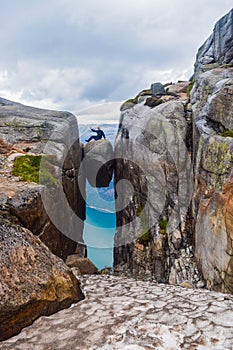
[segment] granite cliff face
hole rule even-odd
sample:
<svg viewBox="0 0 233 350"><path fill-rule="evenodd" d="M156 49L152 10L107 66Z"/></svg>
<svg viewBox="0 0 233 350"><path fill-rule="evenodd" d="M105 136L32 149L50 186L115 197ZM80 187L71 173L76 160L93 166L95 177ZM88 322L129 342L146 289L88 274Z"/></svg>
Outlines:
<svg viewBox="0 0 233 350"><path fill-rule="evenodd" d="M164 90L154 91L159 85L153 84L150 90L144 90L133 99L123 103L118 135L116 139L116 171L115 175L117 214L117 228L114 253L115 269L130 274L152 277L158 280L178 284L187 283L233 294L233 241L232 181L233 145L233 69L231 65L233 61L233 10L217 23L211 36L198 52L193 81L188 86L182 83L164 86ZM189 92L192 87L190 101Z"/></svg>
<svg viewBox="0 0 233 350"><path fill-rule="evenodd" d="M193 202L193 213L195 220L195 253L198 263L209 288L221 291L233 293L233 228L232 187L233 174L232 170L233 164L233 74L233 68L223 68L219 67L199 75L195 82L192 92L193 116L195 179Z"/></svg>
<svg viewBox="0 0 233 350"><path fill-rule="evenodd" d="M85 202L80 190L85 183L84 176L79 171L82 155L82 150L80 146L76 119L71 113L44 110L25 106L18 103L0 99L0 136L2 148L1 157L1 177L0 194L1 198L0 213L33 232L50 248L53 253L64 259L70 254L74 254L78 242L82 243L83 220L85 219ZM19 178L11 175L14 161L17 157L27 155L32 157L42 155L41 159L38 185L34 183L19 182ZM72 218L75 214L80 219L74 222ZM52 156L48 166L46 157ZM29 174L33 169L28 169Z"/></svg>
<svg viewBox="0 0 233 350"><path fill-rule="evenodd" d="M208 288L224 292L233 293L233 214L232 201L233 169L233 86L233 9L215 25L213 34L199 50L195 67L194 84L191 94L191 98L193 114L193 153L195 177L193 202L192 206L194 219L195 255L199 268L202 272Z"/></svg>
<svg viewBox="0 0 233 350"><path fill-rule="evenodd" d="M216 23L213 33L200 48L197 55L195 66L195 74L199 74L206 70L212 69L217 67L220 65L232 64L233 62L233 8L229 13L222 18Z"/></svg>
<svg viewBox="0 0 233 350"><path fill-rule="evenodd" d="M196 266L193 253L193 244L190 207L193 185L191 156L188 141L191 136L191 119L189 99L186 92L189 82L184 82L167 86L167 92L163 96L153 94L151 90L147 91L147 95L139 95L134 106L122 112L119 129L115 144L116 167L115 172L117 220L117 230L115 238L114 261L116 270L129 271L131 275L152 277L160 282L181 283L187 280L194 284L200 283L201 279ZM151 100L161 100L157 105L151 107Z"/></svg>

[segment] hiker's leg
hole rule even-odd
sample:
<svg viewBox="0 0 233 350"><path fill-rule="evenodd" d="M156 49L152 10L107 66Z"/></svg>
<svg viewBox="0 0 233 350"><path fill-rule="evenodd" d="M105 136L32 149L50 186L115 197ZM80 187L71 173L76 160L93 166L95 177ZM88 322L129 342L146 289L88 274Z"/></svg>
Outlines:
<svg viewBox="0 0 233 350"><path fill-rule="evenodd" d="M93 139L95 139L95 136L91 136L90 138L85 141L88 142L92 140Z"/></svg>

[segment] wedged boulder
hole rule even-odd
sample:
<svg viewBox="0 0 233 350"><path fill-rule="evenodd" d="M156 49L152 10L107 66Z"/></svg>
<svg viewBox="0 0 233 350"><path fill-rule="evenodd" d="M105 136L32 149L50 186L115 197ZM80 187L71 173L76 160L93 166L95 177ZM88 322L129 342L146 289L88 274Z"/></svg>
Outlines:
<svg viewBox="0 0 233 350"><path fill-rule="evenodd" d="M93 264L91 260L87 258L79 257L79 256L74 254L67 257L66 262L67 266L68 266L71 268L77 268L80 272L82 275L87 274L96 274L98 271L97 267Z"/></svg>
<svg viewBox="0 0 233 350"><path fill-rule="evenodd" d="M112 146L110 142L106 140L97 140L99 141L94 141L87 143L84 147L84 158L82 164L86 178L92 187L108 187L113 175L113 171L114 155Z"/></svg>
<svg viewBox="0 0 233 350"><path fill-rule="evenodd" d="M49 315L61 309L69 307L72 303L76 303L84 298L78 281L63 261L51 253L49 249L36 237L28 230L12 223L4 219L0 218L0 249L1 253L0 266L0 340L6 339L18 333L24 327L31 324L38 317L44 315Z"/></svg>

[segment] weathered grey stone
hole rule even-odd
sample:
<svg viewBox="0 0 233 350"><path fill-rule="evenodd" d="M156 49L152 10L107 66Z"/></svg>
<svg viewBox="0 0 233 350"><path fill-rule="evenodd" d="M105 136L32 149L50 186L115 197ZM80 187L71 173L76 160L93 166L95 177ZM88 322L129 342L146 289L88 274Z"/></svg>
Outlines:
<svg viewBox="0 0 233 350"><path fill-rule="evenodd" d="M91 186L96 187L108 187L111 180L112 180L113 170L114 155L112 146L110 142L106 140L97 140L99 141L94 141L87 143L84 147L84 158L82 164L84 171L86 177Z"/></svg>
<svg viewBox="0 0 233 350"><path fill-rule="evenodd" d="M115 271L124 266L124 272L142 277L148 275L160 281L168 281L170 272L174 262L174 256L178 258L180 254L180 248L187 245L188 225L186 225L188 208L190 203L192 190L192 175L191 164L186 146L186 140L188 133L188 125L186 120L185 103L189 101L186 94L179 97L169 96L172 100L150 109L142 103L138 103L129 111L122 112L120 129L115 142L115 174L117 221L117 231L115 237L114 259ZM185 273L177 278L178 284L188 278ZM127 129L127 138L124 136Z"/></svg>
<svg viewBox="0 0 233 350"><path fill-rule="evenodd" d="M214 28L213 34L209 37L199 50L196 58L195 69L195 75L199 74L207 69L211 69L215 68L220 65L233 63L233 8L231 11L219 20L216 24Z"/></svg>
<svg viewBox="0 0 233 350"><path fill-rule="evenodd" d="M164 88L163 84L159 83L161 82L157 82L152 84L151 85L151 89L152 95L165 95L166 93L165 89Z"/></svg>
<svg viewBox="0 0 233 350"><path fill-rule="evenodd" d="M13 225L8 221L0 219L0 249L1 253L0 266L0 340L6 339L18 333L24 327L31 324L37 318L42 315L49 315L61 309L68 307L73 303L83 299L84 297L79 286L79 283L75 277L62 261L62 260L53 255L45 245L29 231L17 225Z"/></svg>
<svg viewBox="0 0 233 350"><path fill-rule="evenodd" d="M233 150L233 139L230 132L233 130L232 107L233 68L219 68L197 75L192 94L194 142L193 152L195 164L195 183L193 201L193 205L195 236L195 255L200 269L206 282L208 288L224 292L233 293L232 241L233 235L233 218L231 214L232 210L232 176L233 160L232 156Z"/></svg>

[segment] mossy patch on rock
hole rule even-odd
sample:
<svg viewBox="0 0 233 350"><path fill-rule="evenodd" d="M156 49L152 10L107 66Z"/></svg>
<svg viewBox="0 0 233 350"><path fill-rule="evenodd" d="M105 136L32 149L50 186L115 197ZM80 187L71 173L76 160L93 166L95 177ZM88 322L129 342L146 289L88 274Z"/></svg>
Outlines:
<svg viewBox="0 0 233 350"><path fill-rule="evenodd" d="M208 171L217 175L222 175L226 173L231 169L232 165L233 158L232 157L232 149L229 142L226 140L227 141L222 141L220 137L211 137L208 142L204 147L203 158L203 168Z"/></svg>
<svg viewBox="0 0 233 350"><path fill-rule="evenodd" d="M52 156L32 155L24 155L26 156L21 156L15 159L13 168L12 173L15 176L19 176L22 181L40 183L52 186L57 186L57 180L54 175L54 171L52 163Z"/></svg>
<svg viewBox="0 0 233 350"><path fill-rule="evenodd" d="M166 219L161 219L159 222L160 232L165 234L166 232L169 221Z"/></svg>
<svg viewBox="0 0 233 350"><path fill-rule="evenodd" d="M148 224L148 220L147 216L145 212L142 208L139 207L137 210L137 215L140 219L141 221L142 231L139 236L137 240L138 243L145 245L150 241L151 237L150 230Z"/></svg>
<svg viewBox="0 0 233 350"><path fill-rule="evenodd" d="M190 96L190 94L192 89L194 85L194 80L192 80L189 84L187 90L187 94L189 98Z"/></svg>
<svg viewBox="0 0 233 350"><path fill-rule="evenodd" d="M226 130L220 134L222 135L220 136L225 137L233 137L233 131L227 130Z"/></svg>
<svg viewBox="0 0 233 350"><path fill-rule="evenodd" d="M151 96L152 94L152 93L151 89L145 89L140 92L133 98L127 100L121 105L120 110L121 111L123 111L130 108L134 107L138 102L139 97L144 96Z"/></svg>

